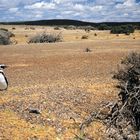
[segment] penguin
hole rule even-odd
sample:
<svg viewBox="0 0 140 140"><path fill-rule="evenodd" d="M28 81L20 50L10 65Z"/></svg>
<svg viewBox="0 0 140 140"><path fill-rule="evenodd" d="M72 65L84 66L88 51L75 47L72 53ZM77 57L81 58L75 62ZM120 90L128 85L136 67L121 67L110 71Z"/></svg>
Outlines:
<svg viewBox="0 0 140 140"><path fill-rule="evenodd" d="M7 66L3 64L0 64L0 91L7 90L8 86L8 81L5 75L3 70L6 68L7 68Z"/></svg>

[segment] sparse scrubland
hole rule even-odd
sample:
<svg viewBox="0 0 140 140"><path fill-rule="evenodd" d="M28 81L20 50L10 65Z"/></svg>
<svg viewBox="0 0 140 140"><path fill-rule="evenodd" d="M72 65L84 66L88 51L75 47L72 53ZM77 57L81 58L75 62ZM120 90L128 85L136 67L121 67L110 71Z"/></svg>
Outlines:
<svg viewBox="0 0 140 140"><path fill-rule="evenodd" d="M18 44L17 45L9 44L10 47L5 47L3 42L0 47L1 62L9 66L5 72L9 82L9 87L7 91L1 91L0 96L0 139L4 140L8 139L9 140L32 140L36 139L43 140L117 140L134 140L138 139L138 134L140 123L139 117L140 81L140 34L139 30L136 30L128 36L123 33L110 33L110 30L104 31L108 28L104 25L99 28L106 29L103 31L94 29L89 26L76 28L72 26L68 28L58 27L56 28L43 26L18 26L14 25L3 26L1 25L0 27L8 30L0 30L4 35L9 37L10 41L17 40ZM12 35L7 35L7 32L11 32L16 36L10 37ZM81 36L86 36L86 39L82 39ZM62 36L58 36L60 32Z"/></svg>

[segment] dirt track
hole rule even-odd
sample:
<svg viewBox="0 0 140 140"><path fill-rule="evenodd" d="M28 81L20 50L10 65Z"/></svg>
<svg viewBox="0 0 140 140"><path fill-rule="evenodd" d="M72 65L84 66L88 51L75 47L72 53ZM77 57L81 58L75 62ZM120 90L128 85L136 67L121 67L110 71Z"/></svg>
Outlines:
<svg viewBox="0 0 140 140"><path fill-rule="evenodd" d="M112 76L118 65L121 59L130 52L135 51L140 51L140 40L128 40L122 39L118 40L112 39L114 40L100 40L76 42L68 42L52 44L43 44L0 46L1 63L9 64L9 68L5 71L9 81L9 87L8 91L2 92L0 96L0 139L31 139L36 138L44 140L47 139L63 139L65 140L74 138L75 128L72 127L76 124L69 118L73 118L76 120L77 124L81 122L92 112L99 109L98 108L101 103L115 100L117 92L115 88L116 81L112 81ZM40 110L41 114L37 115L29 113L29 108L36 108ZM93 135L97 140L97 137L102 138L100 131L98 135L94 133ZM93 52L86 53L85 48L90 48Z"/></svg>

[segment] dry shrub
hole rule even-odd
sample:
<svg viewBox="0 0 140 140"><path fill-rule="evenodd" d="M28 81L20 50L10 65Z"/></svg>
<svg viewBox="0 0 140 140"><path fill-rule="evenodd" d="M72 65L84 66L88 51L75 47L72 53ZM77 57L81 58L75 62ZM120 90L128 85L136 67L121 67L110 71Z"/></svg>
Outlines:
<svg viewBox="0 0 140 140"><path fill-rule="evenodd" d="M0 31L0 45L7 45L13 43L10 41L10 37L13 37L15 35L7 30L8 29L1 28Z"/></svg>
<svg viewBox="0 0 140 140"><path fill-rule="evenodd" d="M35 36L30 39L28 43L50 43L61 42L62 40L62 38L61 34L56 35L54 34L49 34L43 33L39 35L37 35Z"/></svg>
<svg viewBox="0 0 140 140"><path fill-rule="evenodd" d="M87 48L86 47L85 52L91 52L91 49Z"/></svg>
<svg viewBox="0 0 140 140"><path fill-rule="evenodd" d="M88 36L86 35L84 35L80 38L83 39L88 39Z"/></svg>
<svg viewBox="0 0 140 140"><path fill-rule="evenodd" d="M54 30L59 30L61 29L57 26L58 27L54 27Z"/></svg>
<svg viewBox="0 0 140 140"><path fill-rule="evenodd" d="M119 90L118 98L119 97L118 101L110 103L108 103L101 108L98 112L93 112L85 121L81 123L80 128L82 130L92 122L97 120L101 121L107 126L106 130L105 134L106 133L108 138L107 140L135 140L139 140L140 124L140 53L139 53L134 52L129 54L126 58L121 61L121 66L118 71L114 74L113 78L118 80L118 84L117 87ZM102 110L108 109L108 113L107 111L106 115L102 114Z"/></svg>
<svg viewBox="0 0 140 140"><path fill-rule="evenodd" d="M110 124L115 126L119 132L123 137L123 139L130 139L129 137L131 136L131 140L132 138L136 137L136 136L140 130L140 53L132 52L134 53L129 54L126 58L121 61L121 67L116 74L115 74L113 78L117 79L119 83L117 87L120 91L118 95L119 97L119 99L117 103L112 107L109 117L109 122ZM128 134L131 129L131 134L128 135ZM125 128L125 132L124 130Z"/></svg>
<svg viewBox="0 0 140 140"><path fill-rule="evenodd" d="M95 33L94 36L97 36L97 33Z"/></svg>

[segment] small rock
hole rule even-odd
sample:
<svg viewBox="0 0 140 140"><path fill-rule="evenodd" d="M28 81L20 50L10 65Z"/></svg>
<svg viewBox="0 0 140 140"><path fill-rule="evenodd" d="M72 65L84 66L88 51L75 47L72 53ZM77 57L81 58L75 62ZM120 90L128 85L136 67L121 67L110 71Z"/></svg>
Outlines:
<svg viewBox="0 0 140 140"><path fill-rule="evenodd" d="M40 114L42 113L37 109L29 109L29 113Z"/></svg>

